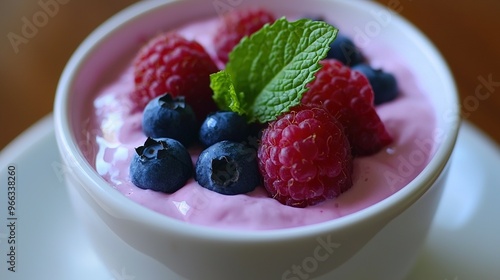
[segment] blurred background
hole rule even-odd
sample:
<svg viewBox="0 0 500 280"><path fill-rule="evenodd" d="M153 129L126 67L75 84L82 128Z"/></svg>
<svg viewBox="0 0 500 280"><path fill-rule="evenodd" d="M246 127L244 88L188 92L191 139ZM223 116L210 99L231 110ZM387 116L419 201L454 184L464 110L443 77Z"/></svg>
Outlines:
<svg viewBox="0 0 500 280"><path fill-rule="evenodd" d="M38 120L51 112L58 79L67 61L76 48L91 31L112 15L136 1L130 0L109 0L105 1L91 0L0 0L0 150L18 135ZM425 33L440 50L448 62L456 80L464 106L465 118L484 131L500 144L500 39L498 32L500 25L500 0L467 1L463 0L378 0L381 4L391 7L410 21ZM477 88L487 99L479 100L476 96Z"/></svg>

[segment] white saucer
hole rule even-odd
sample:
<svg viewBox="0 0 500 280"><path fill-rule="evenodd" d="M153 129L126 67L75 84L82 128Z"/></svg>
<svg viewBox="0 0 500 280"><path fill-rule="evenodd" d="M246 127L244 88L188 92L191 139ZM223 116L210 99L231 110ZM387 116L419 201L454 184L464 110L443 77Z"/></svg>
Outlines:
<svg viewBox="0 0 500 280"><path fill-rule="evenodd" d="M61 162L58 153L53 132L52 117L49 115L20 136L0 153L0 260L0 279L8 280L21 279L86 280L91 279L102 280L132 280L141 278L127 274L126 270L110 272L105 269L94 254L71 209L62 178ZM497 146L470 124L465 123L462 127L452 162L450 178L427 242L419 259L408 280L454 280L479 279L483 280L496 279L500 276L500 222L497 205L500 198L500 152ZM16 167L16 230L15 234L16 246L16 273L8 271L7 255L10 250L7 216L7 172L9 164Z"/></svg>

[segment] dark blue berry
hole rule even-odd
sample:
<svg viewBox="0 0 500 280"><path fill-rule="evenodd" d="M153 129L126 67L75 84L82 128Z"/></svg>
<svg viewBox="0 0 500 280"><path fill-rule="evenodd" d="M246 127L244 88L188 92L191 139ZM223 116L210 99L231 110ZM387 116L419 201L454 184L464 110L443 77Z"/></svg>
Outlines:
<svg viewBox="0 0 500 280"><path fill-rule="evenodd" d="M168 193L172 193L184 186L188 179L193 176L193 166L191 158L187 150L179 141L168 138L161 138L155 139L149 138L145 141L144 145L137 148L130 165L130 177L132 182L139 188Z"/></svg>
<svg viewBox="0 0 500 280"><path fill-rule="evenodd" d="M208 115L202 124L199 131L199 139L202 144L207 147L224 140L239 142L247 141L250 129L245 117L242 116L234 112L224 111L219 111Z"/></svg>
<svg viewBox="0 0 500 280"><path fill-rule="evenodd" d="M338 34L334 41L330 45L330 49L327 54L327 58L333 58L341 61L344 65L351 66L361 63L365 60L363 55L350 38L342 34Z"/></svg>
<svg viewBox="0 0 500 280"><path fill-rule="evenodd" d="M166 95L159 96L150 101L145 108L143 114L143 119L142 123L143 127L143 131L147 137L156 138L171 138L177 140L187 147L196 139L197 129L196 117L192 109L185 101L183 96L181 96L174 98L169 94L164 94Z"/></svg>
<svg viewBox="0 0 500 280"><path fill-rule="evenodd" d="M398 87L396 79L391 73L386 72L381 69L375 69L370 66L366 64L358 64L360 65L353 66L352 69L360 72L366 76L370 83L373 89L374 93L374 104L377 105L391 101L395 99L398 95Z"/></svg>
<svg viewBox="0 0 500 280"><path fill-rule="evenodd" d="M196 169L195 178L200 185L211 190L222 194L231 195L247 193L255 189L261 182L261 177L258 169L257 158L255 149L243 143L227 141L221 141L205 149L200 155L196 164Z"/></svg>

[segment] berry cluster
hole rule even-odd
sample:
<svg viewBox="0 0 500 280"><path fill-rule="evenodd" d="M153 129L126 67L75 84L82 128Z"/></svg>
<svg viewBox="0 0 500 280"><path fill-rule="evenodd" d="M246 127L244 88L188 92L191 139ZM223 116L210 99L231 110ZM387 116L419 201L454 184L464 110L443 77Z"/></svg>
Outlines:
<svg viewBox="0 0 500 280"><path fill-rule="evenodd" d="M184 100L183 96L173 98L169 93L155 98L148 103L143 113L143 132L148 137L143 146L137 148L130 167L131 180L137 186L144 189L173 193L185 184L193 176L199 184L206 188L222 194L232 195L250 192L262 183L258 169L255 146L245 142L250 137L250 127L244 118L236 113L224 111L217 111L208 115L202 124L198 127L193 110ZM194 167L188 148L196 144L205 148L199 156Z"/></svg>
<svg viewBox="0 0 500 280"><path fill-rule="evenodd" d="M382 69L371 67L366 60L365 56L363 54L349 37L341 33L337 35L336 39L331 43L329 51L327 55L327 59L335 59L339 61L344 65L348 66L366 76L374 92L374 104L377 105L394 100L398 94L398 86L395 77L390 73L386 72Z"/></svg>
<svg viewBox="0 0 500 280"><path fill-rule="evenodd" d="M375 110L375 105L395 99L397 92L397 82L391 74L371 68L363 55L347 36L341 35L333 43L326 59L321 62L322 67L316 74L316 79L308 84L308 89L302 98L302 103L270 122L259 126L256 133L253 125L248 124L245 117L229 111L218 111L212 98L209 75L217 71L214 60L227 62L228 55L241 39L252 34L275 19L270 12L259 9L230 13L222 21L220 29L214 41L217 57L212 59L198 42L186 40L174 32L159 35L141 49L134 62L136 90L132 97L143 111L143 132L148 137L144 145L138 148L130 166L131 181L140 188L171 193L177 191L192 177L203 187L227 195L248 193L260 185L264 186L271 196L283 204L298 207L306 207L338 196L352 186L353 157L367 156L378 152L393 141ZM194 165L187 149L194 144L204 148ZM249 141L253 137L259 141Z"/></svg>
<svg viewBox="0 0 500 280"><path fill-rule="evenodd" d="M308 89L302 97L302 102L306 104L315 104L323 107L340 121L343 125L346 133L351 145L353 154L359 156L371 155L390 143L392 140L375 110L373 101L374 99L374 94L369 82L365 76L334 59L326 59L321 62L322 67L316 74L316 79L308 85Z"/></svg>

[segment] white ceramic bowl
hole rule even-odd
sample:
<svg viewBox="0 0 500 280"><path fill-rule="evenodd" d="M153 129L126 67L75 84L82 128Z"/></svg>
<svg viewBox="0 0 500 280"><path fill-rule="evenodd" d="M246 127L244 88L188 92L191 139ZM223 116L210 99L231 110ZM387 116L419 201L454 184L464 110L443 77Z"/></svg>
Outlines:
<svg viewBox="0 0 500 280"><path fill-rule="evenodd" d="M410 269L424 239L439 200L446 174L446 167L456 139L459 125L457 93L449 69L431 43L415 28L395 13L369 1L329 0L246 1L240 0L187 0L183 1L142 1L109 19L83 42L69 62L60 80L54 109L55 127L59 148L67 168L66 177L73 204L94 242L96 250L111 270L141 279L173 279L172 270L188 279L200 280L221 279L309 279L322 276L326 279L401 279ZM435 155L420 175L400 191L368 208L338 219L314 225L280 230L258 231L229 231L192 225L158 214L131 201L109 186L98 174L84 157L84 138L78 129L85 113L81 106L98 87L109 67L137 50L136 38L148 38L160 30L180 25L201 17L214 16L230 7L240 8L249 5L259 5L267 7L278 14L331 15L346 33L353 35L357 43L367 48L372 41L382 40L391 45L397 45L401 55L412 58L413 64L409 66L426 91L437 113L436 142L438 146Z"/></svg>

